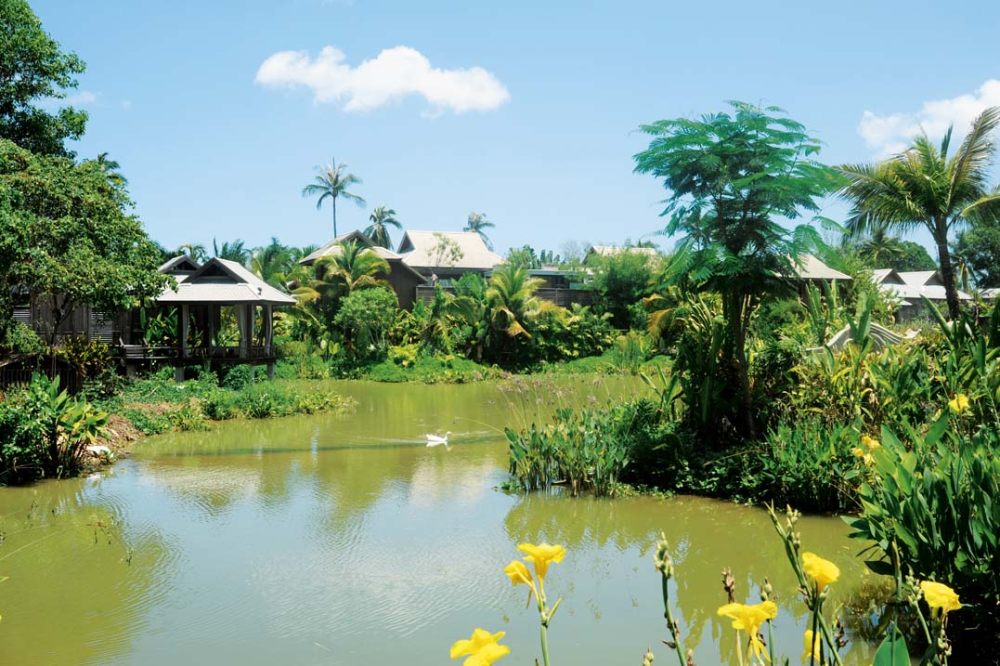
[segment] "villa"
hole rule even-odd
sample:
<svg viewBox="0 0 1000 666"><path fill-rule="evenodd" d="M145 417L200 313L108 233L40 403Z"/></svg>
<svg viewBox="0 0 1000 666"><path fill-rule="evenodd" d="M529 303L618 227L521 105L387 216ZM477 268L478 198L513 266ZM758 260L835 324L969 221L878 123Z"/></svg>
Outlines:
<svg viewBox="0 0 1000 666"><path fill-rule="evenodd" d="M900 322L928 316L924 301L925 298L940 309L946 308L947 299L943 279L938 271L896 271L890 268L873 270L873 278L875 282L884 293L900 300L898 315ZM972 296L962 291L958 291L958 297L961 302L971 300Z"/></svg>
<svg viewBox="0 0 1000 666"><path fill-rule="evenodd" d="M397 250L403 262L433 283L438 282L446 285L468 273L476 273L483 275L504 262L504 258L491 250L481 236L474 232L424 231L411 230L404 233Z"/></svg>

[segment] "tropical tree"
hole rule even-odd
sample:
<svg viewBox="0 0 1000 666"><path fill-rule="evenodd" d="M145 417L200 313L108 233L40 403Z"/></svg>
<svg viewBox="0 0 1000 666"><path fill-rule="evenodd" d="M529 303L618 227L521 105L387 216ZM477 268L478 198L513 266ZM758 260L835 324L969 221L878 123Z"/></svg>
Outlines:
<svg viewBox="0 0 1000 666"><path fill-rule="evenodd" d="M967 266L975 279L976 283L980 288L995 287L1000 287L1000 220L978 222L959 233L954 248L955 252L960 261Z"/></svg>
<svg viewBox="0 0 1000 666"><path fill-rule="evenodd" d="M128 182L126 178L122 175L119 162L110 158L108 152L101 152L93 161L108 178L112 183L118 186L125 186Z"/></svg>
<svg viewBox="0 0 1000 666"><path fill-rule="evenodd" d="M788 288L788 279L794 275L796 260L811 247L821 242L815 229L806 224L789 231L779 220L799 218L804 212L819 211L818 200L832 188L831 170L812 159L819 152L819 142L808 134L803 126L774 107L763 108L740 102L731 102L732 111L705 115L698 119L678 118L641 126L641 130L653 137L648 149L635 155L636 171L660 177L669 193L663 216L667 217L666 235L682 234L669 267L670 282L698 291L712 291L720 294L726 328L724 367L736 375L727 385L737 388L738 420L746 437L755 433L746 349L747 334L753 313L766 295Z"/></svg>
<svg viewBox="0 0 1000 666"><path fill-rule="evenodd" d="M370 248L351 239L340 244L340 251L333 255L321 258L313 266L313 276L308 282L300 286L293 292L301 304L315 304L330 317L335 314L336 306L340 299L359 289L387 285L385 277L391 272L388 263Z"/></svg>
<svg viewBox="0 0 1000 666"><path fill-rule="evenodd" d="M39 19L25 0L3 0L0 4L0 138L8 139L37 154L73 155L65 146L65 141L79 139L83 134L87 118L86 112L69 106L53 108L52 100L66 99L66 90L78 87L76 76L84 71L85 65L75 53L62 51L57 43L44 30Z"/></svg>
<svg viewBox="0 0 1000 666"><path fill-rule="evenodd" d="M213 237L213 252L215 257L236 262L242 265L248 264L251 256L251 251L245 247L244 241L239 239L232 241L226 241L220 246Z"/></svg>
<svg viewBox="0 0 1000 666"><path fill-rule="evenodd" d="M181 244L177 249L177 254L184 254L194 261L201 263L205 261L208 257L205 247L201 244L189 243Z"/></svg>
<svg viewBox="0 0 1000 666"><path fill-rule="evenodd" d="M390 226L400 230L402 227L401 223L395 218L396 210L382 206L375 208L369 217L370 224L363 232L374 244L388 249L392 247L391 239L388 230Z"/></svg>
<svg viewBox="0 0 1000 666"><path fill-rule="evenodd" d="M495 228L495 224L487 220L485 213L471 212L468 216L467 223L463 230L469 232L474 232L479 235L490 250L494 249L492 243L485 231L488 228Z"/></svg>
<svg viewBox="0 0 1000 666"><path fill-rule="evenodd" d="M367 204L362 197L349 191L351 185L362 184L361 180L351 173L346 172L347 165L342 163L338 164L333 157L330 164L323 166L317 167L318 175L314 177L314 182L305 186L302 191L302 197L317 197L316 205L317 209L321 208L324 201L329 198L331 202L334 238L338 235L336 209L337 199L341 198L356 203L360 208Z"/></svg>
<svg viewBox="0 0 1000 666"><path fill-rule="evenodd" d="M852 234L860 235L879 224L905 231L922 226L930 232L937 247L938 261L945 288L949 314L953 321L960 314L955 271L949 247L949 234L955 228L966 224L1000 219L1000 190L988 187L989 169L996 150L991 136L1000 121L1000 106L984 110L973 122L970 131L954 154L950 155L952 132L951 126L938 146L924 133L917 137L909 149L887 160L872 164L843 165L839 170L847 180L839 193L854 204L848 227Z"/></svg>
<svg viewBox="0 0 1000 666"><path fill-rule="evenodd" d="M494 270L484 294L486 303L486 316L493 331L502 333L509 339L530 338L531 321L544 310L558 307L553 304L543 300L536 295L537 289L543 284L542 280L530 276L525 267L502 264ZM500 347L506 346L501 343Z"/></svg>
<svg viewBox="0 0 1000 666"><path fill-rule="evenodd" d="M309 269L299 263L301 259L313 251L314 247L298 248L282 244L276 237L272 237L271 241L268 245L252 249L249 265L251 270L269 284L281 289L288 289L290 285L298 280L307 279Z"/></svg>

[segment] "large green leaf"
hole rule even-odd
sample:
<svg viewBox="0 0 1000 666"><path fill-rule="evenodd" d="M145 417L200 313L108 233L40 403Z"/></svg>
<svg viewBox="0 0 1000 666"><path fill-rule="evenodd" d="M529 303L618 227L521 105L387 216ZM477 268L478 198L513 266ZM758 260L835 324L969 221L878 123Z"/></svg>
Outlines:
<svg viewBox="0 0 1000 666"><path fill-rule="evenodd" d="M894 626L889 634L880 645L875 655L873 662L873 666L911 666L911 663L905 640L901 633Z"/></svg>

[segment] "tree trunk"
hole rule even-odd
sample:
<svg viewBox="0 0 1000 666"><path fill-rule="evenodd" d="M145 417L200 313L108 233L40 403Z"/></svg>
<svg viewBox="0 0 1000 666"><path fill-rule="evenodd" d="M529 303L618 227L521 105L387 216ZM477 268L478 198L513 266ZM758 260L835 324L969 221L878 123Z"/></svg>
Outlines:
<svg viewBox="0 0 1000 666"><path fill-rule="evenodd" d="M337 229L336 206L336 195L332 199L332 210L333 228L334 238L336 238L338 234L337 233Z"/></svg>
<svg viewBox="0 0 1000 666"><path fill-rule="evenodd" d="M724 296L724 315L730 330L730 357L736 369L739 395L738 416L739 427L745 437L752 439L755 437L755 428L746 353L746 313L747 303L742 294L735 293Z"/></svg>
<svg viewBox="0 0 1000 666"><path fill-rule="evenodd" d="M947 305L950 319L956 321L960 313L958 295L953 265L951 260L947 236L947 223L943 220L935 220L935 239L938 251L940 268L946 292Z"/></svg>

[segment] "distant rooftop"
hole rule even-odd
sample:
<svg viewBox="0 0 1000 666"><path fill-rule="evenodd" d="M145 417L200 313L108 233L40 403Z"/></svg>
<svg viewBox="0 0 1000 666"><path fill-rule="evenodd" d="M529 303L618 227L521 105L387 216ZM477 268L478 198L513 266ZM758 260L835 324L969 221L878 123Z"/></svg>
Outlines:
<svg viewBox="0 0 1000 666"><path fill-rule="evenodd" d="M816 257L810 254L799 256L799 264L794 267L798 278L806 280L821 280L848 281L853 278L828 266Z"/></svg>
<svg viewBox="0 0 1000 666"><path fill-rule="evenodd" d="M374 252L387 261L401 259L400 255L390 249L375 245L360 231L355 230L338 236L302 259L299 263L310 264L321 258L339 255L342 250L343 243L353 241L371 248Z"/></svg>
<svg viewBox="0 0 1000 666"><path fill-rule="evenodd" d="M452 268L486 271L504 262L504 258L489 249L479 234L475 232L461 232L412 230L405 233L398 248L398 253L408 266L421 269ZM442 237L454 243L461 252L461 257L455 261L436 256L436 249Z"/></svg>
<svg viewBox="0 0 1000 666"><path fill-rule="evenodd" d="M646 247L602 245L592 245L587 254L595 254L599 256L613 256L625 253L632 254L638 254L652 256L660 255L658 249L653 247Z"/></svg>

